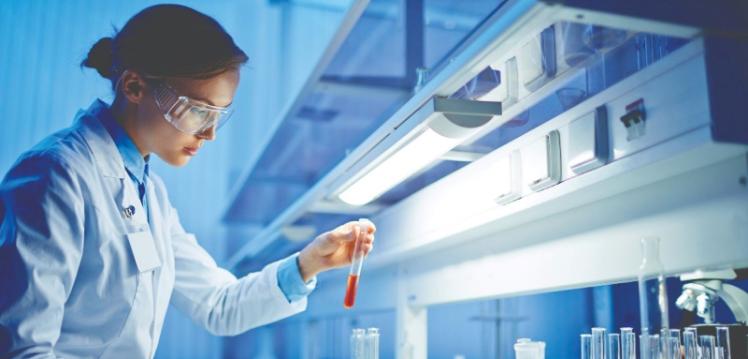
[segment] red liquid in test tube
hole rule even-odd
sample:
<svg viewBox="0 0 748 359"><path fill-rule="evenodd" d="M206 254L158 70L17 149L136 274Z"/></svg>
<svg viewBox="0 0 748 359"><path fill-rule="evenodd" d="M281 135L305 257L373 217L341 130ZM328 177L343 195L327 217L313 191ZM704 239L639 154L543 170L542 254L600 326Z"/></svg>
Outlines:
<svg viewBox="0 0 748 359"><path fill-rule="evenodd" d="M344 300L344 308L348 309L352 308L355 302L356 295L359 276L355 275L348 275L347 287L346 292Z"/></svg>
<svg viewBox="0 0 748 359"><path fill-rule="evenodd" d="M368 226L366 225L367 219L359 219L359 236L355 239L353 252L352 261L347 282L347 286L343 305L345 309L350 309L354 306L361 270L363 264L364 256L363 245L361 242L368 232Z"/></svg>

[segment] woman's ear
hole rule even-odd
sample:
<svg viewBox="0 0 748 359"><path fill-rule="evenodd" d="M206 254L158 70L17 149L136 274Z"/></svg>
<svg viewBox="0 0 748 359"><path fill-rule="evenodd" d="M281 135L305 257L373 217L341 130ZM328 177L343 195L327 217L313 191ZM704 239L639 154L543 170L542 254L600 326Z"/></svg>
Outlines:
<svg viewBox="0 0 748 359"><path fill-rule="evenodd" d="M146 83L140 75L135 72L126 69L121 76L118 88L131 103L139 104L145 96Z"/></svg>

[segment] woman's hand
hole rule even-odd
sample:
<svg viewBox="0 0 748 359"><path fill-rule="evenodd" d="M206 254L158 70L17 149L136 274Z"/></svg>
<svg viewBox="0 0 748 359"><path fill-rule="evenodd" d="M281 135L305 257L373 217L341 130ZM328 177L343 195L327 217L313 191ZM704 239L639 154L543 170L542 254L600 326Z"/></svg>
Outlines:
<svg viewBox="0 0 748 359"><path fill-rule="evenodd" d="M331 231L323 233L317 237L302 250L298 256L300 270L302 277L305 282L321 272L332 269L346 266L351 264L355 241L358 236L361 235L361 243L364 254L368 254L373 248L374 235L376 228L372 222L364 220L365 221L351 221L340 226ZM362 234L360 228L366 229Z"/></svg>

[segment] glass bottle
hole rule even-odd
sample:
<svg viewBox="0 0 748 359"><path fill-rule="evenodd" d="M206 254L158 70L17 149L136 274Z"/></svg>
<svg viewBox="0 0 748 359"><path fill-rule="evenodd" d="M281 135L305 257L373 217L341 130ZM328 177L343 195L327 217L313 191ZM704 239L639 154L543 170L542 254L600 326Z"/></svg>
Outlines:
<svg viewBox="0 0 748 359"><path fill-rule="evenodd" d="M641 240L642 260L639 270L638 279L638 284L642 338L649 342L650 335L659 334L662 328L667 330L669 322L668 317L668 302L665 281L664 268L660 260L659 248L661 240L657 237L646 237ZM653 344L640 341L640 351L642 359L657 359L655 358L650 358L649 351L645 349ZM666 330L664 335L669 336L668 331Z"/></svg>

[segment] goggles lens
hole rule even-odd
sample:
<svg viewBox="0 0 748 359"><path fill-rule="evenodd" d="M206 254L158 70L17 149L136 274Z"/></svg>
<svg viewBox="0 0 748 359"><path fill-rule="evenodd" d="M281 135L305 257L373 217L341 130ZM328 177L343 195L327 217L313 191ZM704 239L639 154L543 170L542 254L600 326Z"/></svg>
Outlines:
<svg viewBox="0 0 748 359"><path fill-rule="evenodd" d="M175 90L163 83L156 86L154 90L154 97L157 105L161 111L163 111L164 118L180 131L190 134L200 134L212 128L219 129L228 120L234 109L207 105L184 96L178 96Z"/></svg>

